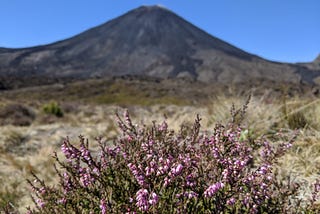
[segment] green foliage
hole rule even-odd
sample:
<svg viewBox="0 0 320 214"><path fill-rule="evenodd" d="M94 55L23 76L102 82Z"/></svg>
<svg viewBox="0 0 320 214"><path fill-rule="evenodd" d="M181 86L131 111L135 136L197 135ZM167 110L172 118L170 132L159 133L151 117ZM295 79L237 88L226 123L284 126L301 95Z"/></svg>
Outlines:
<svg viewBox="0 0 320 214"><path fill-rule="evenodd" d="M57 102L56 102L53 101L49 103L44 105L43 107L43 111L47 114L55 115L57 117L63 117L63 112L61 108Z"/></svg>

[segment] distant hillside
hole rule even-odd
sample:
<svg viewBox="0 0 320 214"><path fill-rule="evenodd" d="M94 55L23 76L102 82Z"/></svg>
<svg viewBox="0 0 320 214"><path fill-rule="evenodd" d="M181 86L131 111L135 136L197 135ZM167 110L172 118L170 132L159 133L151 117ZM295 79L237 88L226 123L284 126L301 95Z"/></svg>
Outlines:
<svg viewBox="0 0 320 214"><path fill-rule="evenodd" d="M307 64L295 64L271 62L252 54L246 52L208 34L167 9L156 6L142 6L114 19L71 38L48 45L22 49L12 49L0 48L0 88L10 87L14 85L22 86L54 83L60 81L83 79L98 77L108 77L128 75L133 76L147 76L159 78L182 78L211 83L251 83L257 80L263 80L281 82L315 84L314 79L320 75L319 67Z"/></svg>

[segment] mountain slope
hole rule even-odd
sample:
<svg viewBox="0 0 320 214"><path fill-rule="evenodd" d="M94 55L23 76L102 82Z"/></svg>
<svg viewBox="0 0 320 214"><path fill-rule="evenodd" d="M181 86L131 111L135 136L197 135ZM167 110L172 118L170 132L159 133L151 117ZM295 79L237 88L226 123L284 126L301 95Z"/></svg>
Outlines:
<svg viewBox="0 0 320 214"><path fill-rule="evenodd" d="M7 81L8 77L29 79L30 78L37 79L37 82L68 78L69 79L79 79L95 77L106 77L127 75L160 77L161 78L187 78L207 82L229 83L234 82L251 82L255 80L267 80L297 83L302 82L312 83L318 73L303 65L286 64L271 62L254 55L245 52L221 40L210 35L186 21L169 10L156 6L142 6L106 23L91 29L69 39L47 45L21 49L0 49L0 75L2 82Z"/></svg>

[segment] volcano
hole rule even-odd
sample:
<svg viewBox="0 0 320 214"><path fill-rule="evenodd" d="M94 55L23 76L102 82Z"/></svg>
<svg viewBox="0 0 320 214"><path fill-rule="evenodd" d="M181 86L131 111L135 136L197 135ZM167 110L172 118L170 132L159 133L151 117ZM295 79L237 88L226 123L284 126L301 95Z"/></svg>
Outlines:
<svg viewBox="0 0 320 214"><path fill-rule="evenodd" d="M8 85L19 79L36 84L66 80L123 76L127 75L141 77L170 78L190 79L198 81L213 83L243 83L259 80L268 80L278 82L303 83L314 84L314 80L320 73L309 66L302 64L279 63L266 60L258 56L246 52L210 35L167 9L159 6L142 6L123 15L68 39L47 45L18 49L0 48L0 85Z"/></svg>

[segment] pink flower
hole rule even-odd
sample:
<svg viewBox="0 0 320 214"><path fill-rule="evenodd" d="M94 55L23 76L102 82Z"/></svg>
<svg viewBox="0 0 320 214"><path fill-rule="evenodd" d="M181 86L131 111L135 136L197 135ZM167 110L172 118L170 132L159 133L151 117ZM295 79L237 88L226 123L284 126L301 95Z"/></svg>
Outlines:
<svg viewBox="0 0 320 214"><path fill-rule="evenodd" d="M78 150L69 143L68 139L66 139L61 146L61 150L64 154L67 159L69 159L69 161L71 161L70 159L74 159L79 157L79 150Z"/></svg>
<svg viewBox="0 0 320 214"><path fill-rule="evenodd" d="M139 210L142 211L147 211L149 209L148 196L149 194L147 189L140 189L136 194L136 202L137 200L136 204Z"/></svg>
<svg viewBox="0 0 320 214"><path fill-rule="evenodd" d="M153 192L150 195L147 189L140 189L136 194L136 204L138 207L140 211L147 211L149 209L150 205L152 206L154 205L158 202L159 198L157 194Z"/></svg>
<svg viewBox="0 0 320 214"><path fill-rule="evenodd" d="M150 199L149 200L149 204L151 205L155 205L158 201L159 199L157 194L153 192L151 195Z"/></svg>
<svg viewBox="0 0 320 214"><path fill-rule="evenodd" d="M88 161L89 166L90 165L92 164L91 155L89 151L84 145L85 144L81 144L80 147L81 156L87 161Z"/></svg>
<svg viewBox="0 0 320 214"><path fill-rule="evenodd" d="M224 187L224 184L220 182L217 183L210 186L205 190L204 195L207 198L212 197L217 191Z"/></svg>
<svg viewBox="0 0 320 214"><path fill-rule="evenodd" d="M187 176L186 181L186 186L193 187L196 185L196 182L195 182L192 174L191 174Z"/></svg>
<svg viewBox="0 0 320 214"><path fill-rule="evenodd" d="M67 200L65 197L60 199L59 198L58 203L62 204L66 204Z"/></svg>
<svg viewBox="0 0 320 214"><path fill-rule="evenodd" d="M137 165L135 165L131 163L127 164L127 165L129 168L131 172L134 176L139 184L139 185L144 186L145 184L145 178L144 176L136 166Z"/></svg>
<svg viewBox="0 0 320 214"><path fill-rule="evenodd" d="M172 174L176 176L180 174L183 168L182 164L178 164L177 167L172 169L171 172L174 173Z"/></svg>
<svg viewBox="0 0 320 214"><path fill-rule="evenodd" d="M258 169L258 173L262 175L266 175L269 171L269 170L271 167L272 166L268 165L264 164L266 165L261 166L259 170Z"/></svg>
<svg viewBox="0 0 320 214"><path fill-rule="evenodd" d="M106 214L107 212L106 202L105 199L101 199L100 202L100 206L99 206L101 210L101 212L102 214Z"/></svg>
<svg viewBox="0 0 320 214"><path fill-rule="evenodd" d="M198 193L197 193L193 191L187 191L187 192L176 194L176 197L179 198L184 197L189 199L196 198L198 197Z"/></svg>
<svg viewBox="0 0 320 214"><path fill-rule="evenodd" d="M42 208L45 206L45 202L43 201L41 201L43 200L39 198L35 200L37 201L36 202L39 207Z"/></svg>
<svg viewBox="0 0 320 214"><path fill-rule="evenodd" d="M167 177L165 177L164 180L164 185L163 183L164 187L168 186L171 182L171 179Z"/></svg>
<svg viewBox="0 0 320 214"><path fill-rule="evenodd" d="M45 187L41 187L38 192L38 193L42 195L46 193L46 191Z"/></svg>
<svg viewBox="0 0 320 214"><path fill-rule="evenodd" d="M185 192L184 196L188 198L189 199L193 198L197 198L198 196L198 194L192 191L188 191L190 192Z"/></svg>
<svg viewBox="0 0 320 214"><path fill-rule="evenodd" d="M70 192L73 186L70 178L68 174L69 173L64 172L63 175L63 186L64 192L65 194L69 192L69 190Z"/></svg>
<svg viewBox="0 0 320 214"><path fill-rule="evenodd" d="M94 181L95 183L95 178L91 175L90 170L87 168L80 168L79 171L80 176L80 180L82 183L84 187L86 187L93 183Z"/></svg>
<svg viewBox="0 0 320 214"><path fill-rule="evenodd" d="M227 205L234 205L236 200L234 199L236 198L231 197L233 198L228 199L227 201Z"/></svg>
<svg viewBox="0 0 320 214"><path fill-rule="evenodd" d="M159 126L158 130L161 131L166 131L168 127L167 123L165 121Z"/></svg>

